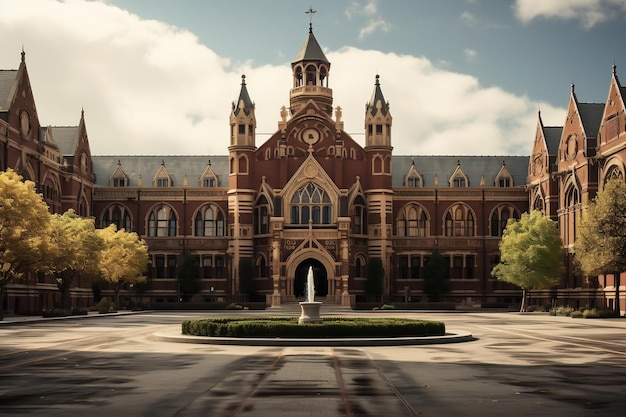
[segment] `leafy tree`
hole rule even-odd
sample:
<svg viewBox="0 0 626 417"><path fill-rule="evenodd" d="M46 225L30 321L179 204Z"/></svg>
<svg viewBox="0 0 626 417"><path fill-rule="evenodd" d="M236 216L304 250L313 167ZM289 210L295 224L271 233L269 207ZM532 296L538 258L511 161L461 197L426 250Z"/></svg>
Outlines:
<svg viewBox="0 0 626 417"><path fill-rule="evenodd" d="M384 284L384 275L385 273L382 261L380 258L370 258L368 262L368 272L367 279L365 283L365 293L368 295L377 296L381 296L383 292Z"/></svg>
<svg viewBox="0 0 626 417"><path fill-rule="evenodd" d="M178 267L178 278L180 295L183 299L187 300L194 294L198 293L200 289L200 280L199 269L200 263L198 255L186 254L182 259Z"/></svg>
<svg viewBox="0 0 626 417"><path fill-rule="evenodd" d="M48 209L40 194L36 193L34 183L30 181L22 181L22 177L10 169L5 172L0 173L0 320L4 319L3 314L2 302L6 285L12 280L22 278L25 272L43 270L45 266L42 261L44 260L50 226L50 217Z"/></svg>
<svg viewBox="0 0 626 417"><path fill-rule="evenodd" d="M504 231L499 246L501 254L501 262L493 268L491 275L499 279L514 284L522 288L523 292L522 302L520 311L526 311L527 291L534 289L542 289L549 288L557 284L564 270L563 261L562 244L556 223L538 211L534 211L530 214L524 213L519 220L510 219Z"/></svg>
<svg viewBox="0 0 626 417"><path fill-rule="evenodd" d="M438 301L440 295L449 291L448 272L448 265L444 257L438 252L434 252L428 262L424 266L424 292L429 295L429 299L432 301Z"/></svg>
<svg viewBox="0 0 626 417"><path fill-rule="evenodd" d="M108 227L104 229L98 229L98 233L104 241L104 248L100 251L100 255L98 259L98 266L101 278L113 287L116 299L116 304L119 308L119 291L125 283L145 283L146 277L142 275L146 272L148 263L148 248L146 242L138 237L136 233L132 232L128 232L124 229L116 230L116 226L112 224Z"/></svg>
<svg viewBox="0 0 626 417"><path fill-rule="evenodd" d="M251 258L244 258L239 261L239 290L240 294L249 296L253 295L255 291L253 277L253 262Z"/></svg>
<svg viewBox="0 0 626 417"><path fill-rule="evenodd" d="M50 245L47 256L48 272L52 273L61 294L61 308L70 308L69 290L75 277L82 273L96 275L98 270L97 256L104 245L102 240L96 232L94 218L82 218L71 209L63 214L52 214L51 219Z"/></svg>
<svg viewBox="0 0 626 417"><path fill-rule="evenodd" d="M622 180L615 179L607 182L603 188L585 209L577 229L577 238L575 242L575 261L582 272L589 275L613 274L615 279L616 297L615 309L619 314L621 310L619 289L620 285L620 273L626 270L626 183Z"/></svg>

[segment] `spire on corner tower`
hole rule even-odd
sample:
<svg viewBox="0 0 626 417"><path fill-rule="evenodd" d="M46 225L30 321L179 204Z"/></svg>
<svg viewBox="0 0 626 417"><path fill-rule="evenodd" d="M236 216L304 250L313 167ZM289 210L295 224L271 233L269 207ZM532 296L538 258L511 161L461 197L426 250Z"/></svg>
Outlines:
<svg viewBox="0 0 626 417"><path fill-rule="evenodd" d="M245 79L245 75L242 75L241 89L237 102L232 102L232 109L230 118L231 134L230 146L255 146L255 130L256 126L255 111L255 105L250 98L247 89Z"/></svg>
<svg viewBox="0 0 626 417"><path fill-rule="evenodd" d="M379 78L376 74L375 87L369 102L366 105L365 125L366 133L366 146L383 146L387 147L391 146L391 132L392 118L389 109L389 103L385 101L380 85Z"/></svg>

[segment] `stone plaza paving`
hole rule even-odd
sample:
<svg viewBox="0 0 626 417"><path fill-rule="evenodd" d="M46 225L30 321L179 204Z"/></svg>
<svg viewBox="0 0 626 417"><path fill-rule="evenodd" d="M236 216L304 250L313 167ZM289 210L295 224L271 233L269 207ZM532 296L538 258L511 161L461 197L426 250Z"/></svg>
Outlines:
<svg viewBox="0 0 626 417"><path fill-rule="evenodd" d="M439 312L357 312L328 305L321 316L397 316L445 321L449 333L470 333L474 340L458 343L394 346L256 346L174 342L183 319L222 315L297 315L293 306L257 312L147 312L49 320L10 317L0 324L0 416L219 416L568 416L593 416L622 415L626 409L626 319L575 319L549 316L545 313Z"/></svg>

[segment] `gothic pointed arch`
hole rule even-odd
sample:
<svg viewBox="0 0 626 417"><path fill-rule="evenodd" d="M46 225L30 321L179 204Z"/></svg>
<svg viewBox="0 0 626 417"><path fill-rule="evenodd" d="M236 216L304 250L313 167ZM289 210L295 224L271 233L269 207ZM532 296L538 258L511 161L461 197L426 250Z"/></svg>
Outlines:
<svg viewBox="0 0 626 417"><path fill-rule="evenodd" d="M211 203L203 205L197 209L193 216L194 222L194 236L199 237L222 237L226 235L226 217L222 209L218 205Z"/></svg>
<svg viewBox="0 0 626 417"><path fill-rule="evenodd" d="M147 214L146 219L147 226L146 228L148 237L166 237L177 236L178 220L178 215L175 209L171 205L164 203L160 203L151 207Z"/></svg>
<svg viewBox="0 0 626 417"><path fill-rule="evenodd" d="M425 207L417 203L409 203L400 209L396 221L396 235L400 237L425 237L430 235L430 217L428 212Z"/></svg>
<svg viewBox="0 0 626 417"><path fill-rule="evenodd" d="M466 203L458 202L451 205L446 211L443 216L444 236L450 237L471 236L476 236L476 229L475 231L476 223L476 216L472 209Z"/></svg>
<svg viewBox="0 0 626 417"><path fill-rule="evenodd" d="M133 218L132 213L126 205L119 203L113 203L104 208L100 214L99 219L101 228L105 228L112 224L116 226L117 230L123 229L130 233L133 229Z"/></svg>
<svg viewBox="0 0 626 417"><path fill-rule="evenodd" d="M510 204L506 203L507 204L501 204L493 209L490 215L490 235L493 237L501 237L505 228L506 228L509 219L520 220L521 215L518 209L514 206Z"/></svg>

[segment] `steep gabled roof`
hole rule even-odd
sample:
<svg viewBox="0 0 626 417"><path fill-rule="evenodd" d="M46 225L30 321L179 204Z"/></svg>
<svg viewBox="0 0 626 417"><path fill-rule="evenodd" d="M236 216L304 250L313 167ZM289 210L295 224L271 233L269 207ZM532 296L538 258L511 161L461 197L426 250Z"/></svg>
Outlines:
<svg viewBox="0 0 626 417"><path fill-rule="evenodd" d="M587 137L596 137L600 127L604 111L605 103L577 103L578 110L584 131Z"/></svg>
<svg viewBox="0 0 626 417"><path fill-rule="evenodd" d="M11 103L12 95L12 91L14 90L15 84L17 81L18 70L0 70L0 112L8 111Z"/></svg>
<svg viewBox="0 0 626 417"><path fill-rule="evenodd" d="M558 149L562 134L563 128L562 126L556 127L548 126L550 127L543 127L543 132L549 156L550 155L555 155L558 153Z"/></svg>
<svg viewBox="0 0 626 417"><path fill-rule="evenodd" d="M79 136L79 126L66 126L56 127L54 126L50 128L52 136L54 142L58 147L62 156L74 156L78 142Z"/></svg>

